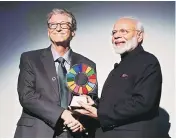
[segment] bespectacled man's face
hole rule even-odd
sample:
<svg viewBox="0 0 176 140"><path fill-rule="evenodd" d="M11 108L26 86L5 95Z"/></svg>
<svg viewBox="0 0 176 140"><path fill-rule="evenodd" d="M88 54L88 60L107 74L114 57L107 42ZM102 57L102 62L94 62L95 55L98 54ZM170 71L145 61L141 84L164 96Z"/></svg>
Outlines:
<svg viewBox="0 0 176 140"><path fill-rule="evenodd" d="M121 54L122 54L129 51L133 50L138 45L141 40L139 38L139 32L141 31L136 30L136 25L138 24L134 21L130 19L121 19L116 22L112 31L112 40L113 48L114 48L116 53Z"/></svg>
<svg viewBox="0 0 176 140"><path fill-rule="evenodd" d="M51 41L55 43L60 43L61 41L61 43L66 41L70 41L75 34L72 30L71 18L65 14L55 14L57 15L52 15L52 16L48 22L48 35Z"/></svg>

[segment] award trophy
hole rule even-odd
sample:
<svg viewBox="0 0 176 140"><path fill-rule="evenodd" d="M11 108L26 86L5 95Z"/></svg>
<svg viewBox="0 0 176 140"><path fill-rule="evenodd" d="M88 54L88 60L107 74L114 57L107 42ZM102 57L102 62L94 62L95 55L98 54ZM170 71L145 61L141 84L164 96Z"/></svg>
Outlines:
<svg viewBox="0 0 176 140"><path fill-rule="evenodd" d="M80 63L82 64L77 64L71 67L68 74L66 75L67 85L69 89L73 95L73 97L70 106L72 109L81 108L77 101L83 101L81 102L87 103L87 98L84 96L80 96L83 95L87 95L95 89L97 82L96 75L94 69L87 65L88 64L84 64Z"/></svg>

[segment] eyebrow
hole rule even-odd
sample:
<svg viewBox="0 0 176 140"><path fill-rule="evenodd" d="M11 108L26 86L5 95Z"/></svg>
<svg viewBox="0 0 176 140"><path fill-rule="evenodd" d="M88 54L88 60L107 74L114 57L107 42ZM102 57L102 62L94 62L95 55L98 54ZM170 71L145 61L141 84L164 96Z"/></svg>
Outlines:
<svg viewBox="0 0 176 140"><path fill-rule="evenodd" d="M63 23L68 23L72 24L69 22L61 21L63 22L47 22L50 24L57 24L60 23L58 24Z"/></svg>

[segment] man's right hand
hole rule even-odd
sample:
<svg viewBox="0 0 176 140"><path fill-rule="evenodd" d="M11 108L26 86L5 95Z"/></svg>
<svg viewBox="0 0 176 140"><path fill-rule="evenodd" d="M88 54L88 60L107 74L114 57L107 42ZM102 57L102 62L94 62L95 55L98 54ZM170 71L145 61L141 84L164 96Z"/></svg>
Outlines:
<svg viewBox="0 0 176 140"><path fill-rule="evenodd" d="M66 124L71 123L69 122L74 122L75 120L76 119L72 116L72 112L68 110L64 110L62 114L61 115L61 119L63 119Z"/></svg>
<svg viewBox="0 0 176 140"><path fill-rule="evenodd" d="M72 132L76 132L77 131L81 132L85 129L84 128L81 123L72 116L72 112L68 110L64 110L61 116L61 117L64 121L64 125L68 127Z"/></svg>

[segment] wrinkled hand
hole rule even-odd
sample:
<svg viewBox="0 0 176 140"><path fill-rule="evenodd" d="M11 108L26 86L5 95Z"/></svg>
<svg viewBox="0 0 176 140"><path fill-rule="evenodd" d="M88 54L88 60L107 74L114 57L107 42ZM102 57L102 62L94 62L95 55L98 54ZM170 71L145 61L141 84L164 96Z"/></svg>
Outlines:
<svg viewBox="0 0 176 140"><path fill-rule="evenodd" d="M73 121L75 122L69 122L71 123L64 122L64 126L65 125L73 132L78 132L76 131L81 132L85 130L85 129L81 123L77 120Z"/></svg>
<svg viewBox="0 0 176 140"><path fill-rule="evenodd" d="M72 132L77 132L77 131L81 132L85 129L81 123L72 116L72 112L67 110L64 110L64 111L61 116L61 117L64 121L64 125L69 128Z"/></svg>
<svg viewBox="0 0 176 140"><path fill-rule="evenodd" d="M67 123L65 124L71 123L69 122L74 122L75 120L76 119L72 116L72 112L68 110L64 110L61 116L61 119L65 120L63 121Z"/></svg>
<svg viewBox="0 0 176 140"><path fill-rule="evenodd" d="M87 100L87 105L93 106L92 105L96 103L94 101L90 96L84 95L81 96L85 96Z"/></svg>
<svg viewBox="0 0 176 140"><path fill-rule="evenodd" d="M88 103L84 103L80 101L77 102L81 105L80 106L84 108L85 109L75 109L74 111L82 114L85 115L92 117L97 119L98 115L97 117L97 109L91 105L95 104L93 103L95 102L91 102L93 101L90 97L90 100L88 97L89 102Z"/></svg>

